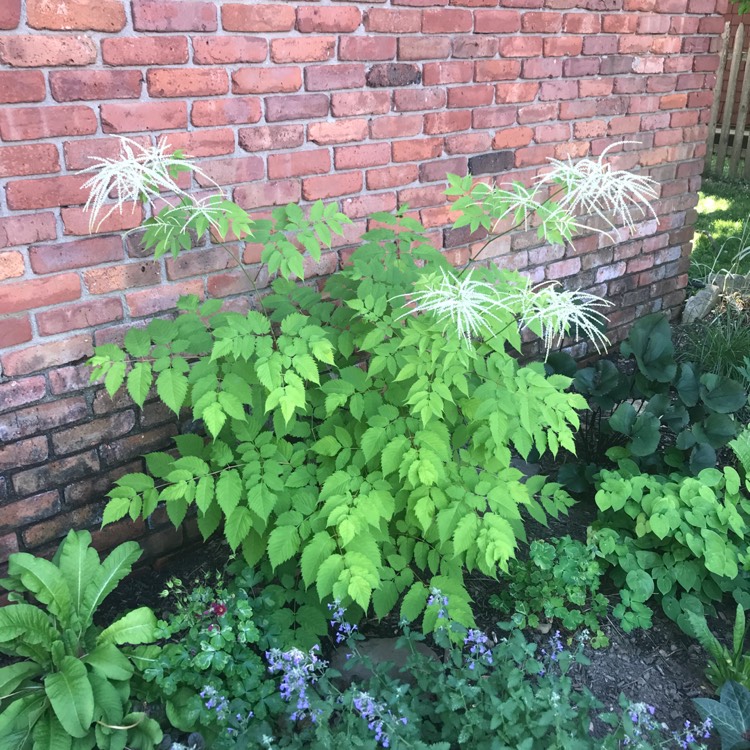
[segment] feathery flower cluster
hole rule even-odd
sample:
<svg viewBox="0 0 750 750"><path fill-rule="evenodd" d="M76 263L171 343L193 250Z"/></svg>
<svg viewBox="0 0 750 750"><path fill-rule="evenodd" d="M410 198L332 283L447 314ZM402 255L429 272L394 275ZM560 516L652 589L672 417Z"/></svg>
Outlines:
<svg viewBox="0 0 750 750"><path fill-rule="evenodd" d="M574 164L570 158L566 161L550 159L553 169L548 173L539 177L539 184L555 183L564 187L565 193L558 203L570 213L592 214L602 219L614 232L617 228L608 214L613 212L630 230L635 227L634 208L644 215L648 212L657 218L651 202L658 198L658 184L650 177L637 175L625 170L616 170L605 159L611 149L624 143L638 143L631 140L612 144L603 151L597 160L584 159Z"/></svg>
<svg viewBox="0 0 750 750"><path fill-rule="evenodd" d="M682 750L686 750L703 739L709 739L711 735L710 730L714 727L710 718L706 718L700 725L694 725L688 720L686 720L682 731L673 733L673 738L678 745ZM705 745L700 745L701 748L705 748Z"/></svg>
<svg viewBox="0 0 750 750"><path fill-rule="evenodd" d="M493 665L493 659L489 637L481 631L474 629L469 629L464 640L464 645L469 647L469 653L466 657L466 664L470 670L474 670L477 663L482 663L489 666Z"/></svg>
<svg viewBox="0 0 750 750"><path fill-rule="evenodd" d="M116 158L90 157L94 164L80 173L92 173L91 177L80 188L91 191L84 210L90 211L90 231L96 231L107 218L117 211L122 214L123 205L130 203L134 208L137 203L156 198L163 192L173 193L183 199L193 202L188 194L176 183L176 175L180 172L189 171L203 178L210 183L214 183L201 169L185 159L181 154L172 152L167 141L161 138L155 146L145 146L120 135L120 152ZM101 216L108 198L114 192L117 201Z"/></svg>
<svg viewBox="0 0 750 750"><path fill-rule="evenodd" d="M335 640L337 644L341 643L349 638L353 632L357 631L357 626L349 623L345 620L345 610L341 605L340 600L336 599L333 603L328 603L328 609L331 613L330 627L336 628Z"/></svg>
<svg viewBox="0 0 750 750"><path fill-rule="evenodd" d="M300 720L308 716L314 723L320 714L320 710L311 709L308 693L308 687L317 681L317 672L326 667L326 662L318 657L319 646L315 645L306 653L296 648L283 651L277 648L272 649L265 654L271 673L281 673L280 694L283 700L290 702L296 695L296 710L290 715L293 721Z"/></svg>
<svg viewBox="0 0 750 750"><path fill-rule="evenodd" d="M368 729L374 733L374 739L384 748L390 748L391 740L387 730L387 724L395 725L396 720L405 726L408 722L407 718L401 717L397 719L385 705L377 702L367 693L360 691L353 697L353 706L356 711L367 723Z"/></svg>

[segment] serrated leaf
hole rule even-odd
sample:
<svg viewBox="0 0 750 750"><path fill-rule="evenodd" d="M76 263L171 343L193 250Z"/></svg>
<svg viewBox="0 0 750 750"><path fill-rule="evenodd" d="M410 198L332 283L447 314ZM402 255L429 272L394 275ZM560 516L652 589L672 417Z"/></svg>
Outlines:
<svg viewBox="0 0 750 750"><path fill-rule="evenodd" d="M156 382L156 387L159 397L171 411L178 414L186 398L188 387L188 381L186 376L176 370L169 368L159 373Z"/></svg>
<svg viewBox="0 0 750 750"><path fill-rule="evenodd" d="M237 506L241 498L243 485L241 477L239 473L236 469L229 469L222 472L215 486L215 496L218 503L227 518Z"/></svg>
<svg viewBox="0 0 750 750"><path fill-rule="evenodd" d="M225 526L225 534L230 547L234 552L247 536L252 527L252 516L248 508L240 506L234 509L227 519Z"/></svg>
<svg viewBox="0 0 750 750"><path fill-rule="evenodd" d="M273 569L292 558L299 548L300 539L297 527L285 525L287 526L277 526L270 534L268 540L267 549L269 560Z"/></svg>
<svg viewBox="0 0 750 750"><path fill-rule="evenodd" d="M400 612L400 618L409 622L416 620L425 608L428 596L428 589L422 582L416 582L411 587L404 598L401 605Z"/></svg>
<svg viewBox="0 0 750 750"><path fill-rule="evenodd" d="M223 427L226 422L227 416L220 403L214 402L206 407L203 412L202 418L210 434L215 438L219 435Z"/></svg>

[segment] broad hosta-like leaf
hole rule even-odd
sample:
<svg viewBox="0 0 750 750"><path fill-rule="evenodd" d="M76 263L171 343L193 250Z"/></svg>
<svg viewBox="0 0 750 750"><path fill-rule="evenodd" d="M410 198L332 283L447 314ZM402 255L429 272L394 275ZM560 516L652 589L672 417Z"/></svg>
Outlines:
<svg viewBox="0 0 750 750"><path fill-rule="evenodd" d="M63 728L73 737L81 738L86 735L93 720L94 712L94 700L92 688L88 679L86 666L78 659L72 656L64 656L60 663L59 671L47 675L44 680L45 692L56 716Z"/></svg>
<svg viewBox="0 0 750 750"><path fill-rule="evenodd" d="M46 605L50 613L63 620L69 618L72 610L71 592L58 567L50 561L43 558L38 558L26 553L15 553L9 559L8 571L10 575L18 577L26 588L31 592L39 602Z"/></svg>
<svg viewBox="0 0 750 750"><path fill-rule="evenodd" d="M130 644L137 645L154 642L157 619L150 607L141 607L130 611L113 623L100 633L97 639L98 643Z"/></svg>
<svg viewBox="0 0 750 750"><path fill-rule="evenodd" d="M87 531L75 531L71 530L60 547L58 564L62 575L70 591L73 609L76 614L80 614L85 589L88 582L96 572L100 565L99 557L95 549L91 547L91 534Z"/></svg>

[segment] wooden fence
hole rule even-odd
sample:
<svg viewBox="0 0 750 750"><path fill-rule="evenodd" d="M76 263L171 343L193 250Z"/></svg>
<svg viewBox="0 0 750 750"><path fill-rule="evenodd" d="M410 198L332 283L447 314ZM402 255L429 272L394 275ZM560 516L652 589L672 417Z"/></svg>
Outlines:
<svg viewBox="0 0 750 750"><path fill-rule="evenodd" d="M746 130L750 100L750 55L743 50L745 39L745 24L739 24L732 44L730 23L727 22L721 41L720 58L708 130L705 174L736 179L750 180L750 135ZM726 89L724 83L728 66L728 78ZM741 87L738 91L741 69L742 73Z"/></svg>

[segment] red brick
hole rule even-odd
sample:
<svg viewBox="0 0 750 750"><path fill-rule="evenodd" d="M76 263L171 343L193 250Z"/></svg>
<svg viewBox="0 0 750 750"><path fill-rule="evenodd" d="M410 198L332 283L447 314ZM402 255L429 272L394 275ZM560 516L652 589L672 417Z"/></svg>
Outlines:
<svg viewBox="0 0 750 750"><path fill-rule="evenodd" d="M196 64L223 65L237 63L253 63L262 62L266 59L268 51L268 44L266 40L258 37L223 37L208 36L204 37L193 37L193 59Z"/></svg>
<svg viewBox="0 0 750 750"><path fill-rule="evenodd" d="M444 59L449 57L451 53L451 37L444 37L401 36L398 40L398 60L414 60L418 61L436 59Z"/></svg>
<svg viewBox="0 0 750 750"><path fill-rule="evenodd" d="M455 157L451 159L442 160L424 163L420 165L420 181L425 182L444 181L448 174L467 175L467 157Z"/></svg>
<svg viewBox="0 0 750 750"><path fill-rule="evenodd" d="M499 39L499 52L502 57L537 57L543 55L543 45L542 38L538 37L508 37Z"/></svg>
<svg viewBox="0 0 750 750"><path fill-rule="evenodd" d="M81 295L81 287L79 277L74 274L64 274L41 279L31 279L4 285L4 293L0 301L0 314L9 314L44 306L57 304L68 301L79 299Z"/></svg>
<svg viewBox="0 0 750 750"><path fill-rule="evenodd" d="M10 529L17 529L34 522L48 517L58 512L60 508L59 494L56 490L37 495L3 506L1 511L2 517L0 521L0 526Z"/></svg>
<svg viewBox="0 0 750 750"><path fill-rule="evenodd" d="M93 71L85 70L83 71L52 71L49 75L50 89L54 99L61 102L81 100L139 98L141 91L142 75L140 71L132 70L115 71L101 70Z"/></svg>
<svg viewBox="0 0 750 750"><path fill-rule="evenodd" d="M344 36L340 38L338 59L342 61L379 61L390 60L395 57L397 48L397 41L395 37L357 36Z"/></svg>
<svg viewBox="0 0 750 750"><path fill-rule="evenodd" d="M122 319L123 315L122 302L116 298L106 298L53 309L36 315L37 325L40 335L45 336L96 326Z"/></svg>
<svg viewBox="0 0 750 750"><path fill-rule="evenodd" d="M304 71L305 81L305 87L307 91L319 91L336 89L361 88L365 86L365 70L364 65L353 63L334 65L307 66Z"/></svg>
<svg viewBox="0 0 750 750"><path fill-rule="evenodd" d="M137 31L152 31L163 32L186 31L200 31L204 32L217 30L217 16L215 3L189 0L132 0L133 28Z"/></svg>
<svg viewBox="0 0 750 750"><path fill-rule="evenodd" d="M361 218L381 211L388 212L393 211L397 206L395 193L379 193L353 198L347 198L342 201L342 209L344 213L352 219Z"/></svg>
<svg viewBox="0 0 750 750"><path fill-rule="evenodd" d="M614 82L610 79L601 79L597 80L583 80L579 81L579 95L581 98L592 97L606 97L612 94Z"/></svg>
<svg viewBox="0 0 750 750"><path fill-rule="evenodd" d="M272 154L268 156L268 172L269 180L315 174L325 174L331 169L330 153L326 148L309 151L302 151L286 154Z"/></svg>
<svg viewBox="0 0 750 750"><path fill-rule="evenodd" d="M566 142L570 140L571 134L571 129L569 123L556 123L558 124L544 125L537 126L534 130L534 139L537 144L553 142Z"/></svg>
<svg viewBox="0 0 750 750"><path fill-rule="evenodd" d="M95 225L91 227L91 213L81 208L61 208L61 215L65 235L71 235L86 236L92 234L98 234L124 231L138 227L143 222L143 207L139 204L132 204L120 212L114 204L104 206L104 212L98 217Z"/></svg>
<svg viewBox="0 0 750 750"><path fill-rule="evenodd" d="M19 26L21 15L21 0L5 0L0 9L0 30L13 30Z"/></svg>
<svg viewBox="0 0 750 750"><path fill-rule="evenodd" d="M530 128L526 127L517 127L501 130L496 133L493 140L493 149L517 148L527 146L532 140L534 131Z"/></svg>
<svg viewBox="0 0 750 750"><path fill-rule="evenodd" d="M0 103L10 104L42 101L45 97L45 87L44 74L40 71L0 71Z"/></svg>
<svg viewBox="0 0 750 750"><path fill-rule="evenodd" d="M497 84L496 89L496 101L499 103L506 103L529 102L535 100L541 84L534 82L526 83L505 83Z"/></svg>
<svg viewBox="0 0 750 750"><path fill-rule="evenodd" d="M380 190L410 184L418 179L418 169L417 165L410 164L402 166L394 166L377 169L368 170L366 174L367 188L370 190Z"/></svg>
<svg viewBox="0 0 750 750"><path fill-rule="evenodd" d="M662 96L659 100L659 109L663 110L672 109L684 109L688 103L688 94L672 94L670 95ZM712 98L712 92L708 92Z"/></svg>
<svg viewBox="0 0 750 750"><path fill-rule="evenodd" d="M46 433L53 428L80 421L89 414L87 403L83 397L60 399L24 409L19 409L6 415L0 427L0 442L10 442L36 434ZM24 393L9 391L10 399L2 400L0 391L0 408L6 409L14 405L18 406L38 399L43 390L38 383L39 377L22 379Z"/></svg>
<svg viewBox="0 0 750 750"><path fill-rule="evenodd" d="M242 186L234 189L233 199L244 209L251 209L269 206L282 205L299 202L301 195L301 186L299 180L281 180L274 182L265 182L261 184ZM208 293L213 294L210 287L210 277Z"/></svg>
<svg viewBox="0 0 750 750"><path fill-rule="evenodd" d="M470 129L471 125L471 111L467 110L457 111L459 112L444 111L425 115L424 133L430 135L456 132Z"/></svg>
<svg viewBox="0 0 750 750"><path fill-rule="evenodd" d="M56 227L54 213L38 213L16 217L0 217L0 248L28 245L35 242L53 239L56 237Z"/></svg>
<svg viewBox="0 0 750 750"><path fill-rule="evenodd" d="M262 158L255 156L244 156L221 159L214 159L197 162L197 166L204 172L209 179L196 174L196 180L199 185L206 187L214 183L221 185L228 185L257 180L263 178L265 171L265 165Z"/></svg>
<svg viewBox="0 0 750 750"><path fill-rule="evenodd" d="M3 446L0 446L0 471L6 471L24 467L44 461L48 456L48 447L46 437L37 437ZM5 516L5 508L3 508L3 516Z"/></svg>
<svg viewBox="0 0 750 750"><path fill-rule="evenodd" d="M0 383L0 411L5 411L11 409L15 409L41 399L46 395L46 384L43 376L35 376L30 378L18 379L4 383Z"/></svg>
<svg viewBox="0 0 750 750"><path fill-rule="evenodd" d="M523 79L559 78L563 77L563 59L554 58L548 58L528 59L523 61Z"/></svg>
<svg viewBox="0 0 750 750"><path fill-rule="evenodd" d="M30 341L32 337L31 321L28 315L15 317L4 317L0 331L0 349L6 348Z"/></svg>
<svg viewBox="0 0 750 750"><path fill-rule="evenodd" d="M188 123L186 102L143 102L124 104L116 104L106 103L101 105L102 130L106 133L122 133L179 129L185 129Z"/></svg>
<svg viewBox="0 0 750 750"><path fill-rule="evenodd" d="M22 375L45 369L52 366L58 366L92 356L93 352L91 337L85 333L58 341L30 347L25 349L2 355L3 374L10 376Z"/></svg>
<svg viewBox="0 0 750 750"><path fill-rule="evenodd" d="M29 249L29 256L32 269L38 274L45 274L78 268L82 268L122 259L124 254L121 239L117 237L103 237L101 238L89 238L67 243L59 243L52 245L38 245Z"/></svg>
<svg viewBox="0 0 750 750"><path fill-rule="evenodd" d="M517 112L516 107L488 107L473 111L472 122L474 128L480 129L502 127L508 126L516 122Z"/></svg>
<svg viewBox="0 0 750 750"><path fill-rule="evenodd" d="M493 139L489 133L473 133L471 134L465 134L448 136L445 140L445 151L449 154L460 154L479 153L489 150Z"/></svg>
<svg viewBox="0 0 750 750"><path fill-rule="evenodd" d="M353 32L358 28L361 22L361 14L358 8L352 7L303 7L297 9L297 30L303 33L324 33Z"/></svg>
<svg viewBox="0 0 750 750"><path fill-rule="evenodd" d="M80 188L89 176L85 175L65 175L67 176L50 177L31 180L18 180L9 182L6 189L8 208L19 210L83 204L87 201L87 192Z"/></svg>
<svg viewBox="0 0 750 750"><path fill-rule="evenodd" d="M495 91L493 86L489 85L476 85L472 86L463 86L453 87L448 90L448 108L460 108L465 107L470 108L486 106L493 103Z"/></svg>
<svg viewBox="0 0 750 750"><path fill-rule="evenodd" d="M327 95L321 94L300 94L302 95L276 96L266 98L266 122L274 122L288 120L313 118L327 116L329 107L329 99Z"/></svg>
<svg viewBox="0 0 750 750"><path fill-rule="evenodd" d="M555 152L553 146L546 145L542 146L534 146L518 149L515 153L515 164L517 168L533 165L538 165L547 164L549 159L554 157Z"/></svg>
<svg viewBox="0 0 750 750"><path fill-rule="evenodd" d="M421 31L426 34L441 33L446 33L450 34L462 32L468 32L472 30L472 15L471 11L459 9L425 9L422 14L422 26Z"/></svg>
<svg viewBox="0 0 750 750"><path fill-rule="evenodd" d="M86 270L83 275L85 284L91 294L97 295L142 286L152 286L161 282L161 273L158 264L154 261L144 261L144 262L90 269Z"/></svg>
<svg viewBox="0 0 750 750"><path fill-rule="evenodd" d="M115 66L173 65L188 63L188 41L186 37L174 36L168 36L150 37L142 36L135 38L114 38L102 40L102 57L105 64Z"/></svg>
<svg viewBox="0 0 750 750"><path fill-rule="evenodd" d="M415 136L422 132L423 124L423 117L420 115L393 115L393 116L373 118L370 123L370 135L372 139L391 138L399 138Z"/></svg>
<svg viewBox="0 0 750 750"><path fill-rule="evenodd" d="M521 70L521 63L516 60L484 60L474 63L474 80L478 82L484 82L504 80L514 80L520 76Z"/></svg>
<svg viewBox="0 0 750 750"><path fill-rule="evenodd" d="M517 32L521 30L521 15L518 11L504 10L476 10L474 14L475 19L474 32L482 34L504 34Z"/></svg>
<svg viewBox="0 0 750 750"><path fill-rule="evenodd" d="M239 144L242 149L253 152L280 149L294 148L302 145L304 141L304 125L279 125L277 126L262 126L251 128L240 128L239 133Z"/></svg>
<svg viewBox="0 0 750 750"><path fill-rule="evenodd" d="M549 12L536 12L530 11L523 14L521 23L523 32L540 33L559 33L562 29L563 21L563 17L561 13Z"/></svg>
<svg viewBox="0 0 750 750"><path fill-rule="evenodd" d="M370 9L367 13L365 19L365 32L380 32L398 34L412 33L421 31L422 16L419 10Z"/></svg>
<svg viewBox="0 0 750 750"><path fill-rule="evenodd" d="M567 34L596 34L601 32L601 27L602 21L601 16L595 13L583 13L565 14L563 20L563 31ZM620 25L628 19L623 13L617 16L620 20Z"/></svg>
<svg viewBox="0 0 750 750"><path fill-rule="evenodd" d="M19 176L54 173L60 171L59 157L56 146L49 144L34 144L32 145L0 147L0 177Z"/></svg>
<svg viewBox="0 0 750 750"><path fill-rule="evenodd" d="M99 460L94 450L76 456L51 462L37 468L18 473L13 476L13 486L18 495L23 496L32 494L64 484L99 469ZM46 524L38 524L23 534L27 544L32 546L38 538L39 530Z"/></svg>
<svg viewBox="0 0 750 750"><path fill-rule="evenodd" d="M448 62L427 62L423 67L423 82L425 86L430 86L454 83L467 83L471 81L473 77L474 64L469 61L452 61Z"/></svg>
<svg viewBox="0 0 750 750"><path fill-rule="evenodd" d="M370 114L383 114L389 112L391 107L391 97L389 91L363 91L357 92L333 93L331 99L331 111L334 117L343 117ZM376 117L373 122L377 121Z"/></svg>
<svg viewBox="0 0 750 750"><path fill-rule="evenodd" d="M25 271L24 257L19 251L11 251L9 252L0 252L0 281L6 280L10 278L16 278L22 276Z"/></svg>
<svg viewBox="0 0 750 750"><path fill-rule="evenodd" d="M271 41L271 59L276 63L305 62L320 62L328 60L334 56L336 39L332 37L310 37L304 38L296 37L285 39L275 39Z"/></svg>
<svg viewBox="0 0 750 750"><path fill-rule="evenodd" d="M60 136L93 134L97 128L96 114L89 107L73 105L52 107L27 107L7 108L0 112L0 138L5 141L32 140Z"/></svg>
<svg viewBox="0 0 750 750"><path fill-rule="evenodd" d="M608 135L622 135L634 133L638 133L641 129L641 117L638 115L615 117L609 122L608 131Z"/></svg>
<svg viewBox="0 0 750 750"><path fill-rule="evenodd" d="M414 111L432 109L439 109L444 107L446 103L446 93L444 88L430 88L426 89L405 89L394 91L394 109L397 111Z"/></svg>
<svg viewBox="0 0 750 750"><path fill-rule="evenodd" d="M164 311L175 309L178 300L181 296L194 295L203 298L203 279L192 280L169 285L162 285L155 289L150 289L128 293L124 296L132 318L151 316Z"/></svg>
<svg viewBox="0 0 750 750"><path fill-rule="evenodd" d="M260 99L247 97L236 97L225 99L210 99L193 102L191 113L191 121L194 126L202 127L254 123L260 121L262 114Z"/></svg>
<svg viewBox="0 0 750 750"><path fill-rule="evenodd" d="M302 180L302 196L306 200L328 199L361 192L363 183L361 171L341 174L307 178Z"/></svg>
<svg viewBox="0 0 750 750"><path fill-rule="evenodd" d="M548 103L532 105L528 105L520 109L518 115L518 120L519 124L523 124L552 121L556 119L568 119L562 116L562 109L559 103ZM575 102L575 104L580 106L581 102Z"/></svg>
<svg viewBox="0 0 750 750"><path fill-rule="evenodd" d="M566 36L562 37L550 37L544 39L543 50L544 57L553 57L558 56L562 57L567 56L575 57L581 54L583 47L583 38L574 36Z"/></svg>
<svg viewBox="0 0 750 750"><path fill-rule="evenodd" d="M125 9L122 0L67 0L63 3L51 3L47 0L27 0L27 24L34 29L57 30L88 30L108 32L116 32L122 30L126 23Z"/></svg>
<svg viewBox="0 0 750 750"><path fill-rule="evenodd" d="M398 162L421 161L434 158L441 156L443 149L443 138L423 138L424 139L394 141L392 145L393 157L394 162Z"/></svg>
<svg viewBox="0 0 750 750"><path fill-rule="evenodd" d="M230 31L255 32L270 32L289 31L294 28L296 18L295 9L287 4L249 4L229 3L222 6L222 24L224 29Z"/></svg>
<svg viewBox="0 0 750 750"><path fill-rule="evenodd" d="M312 123L308 127L308 140L319 145L325 145L355 141L361 141L367 139L368 129L368 121L364 119L348 119L331 122Z"/></svg>
<svg viewBox="0 0 750 750"><path fill-rule="evenodd" d="M275 68L244 68L234 72L232 76L232 90L234 94L261 93L285 93L297 91L302 85L302 73L299 67L277 67Z"/></svg>
<svg viewBox="0 0 750 750"><path fill-rule="evenodd" d="M540 84L540 91L539 96L540 100L545 101L553 100L557 101L565 99L574 99L578 97L578 86L576 81L545 81Z"/></svg>
<svg viewBox="0 0 750 750"><path fill-rule="evenodd" d="M223 68L201 69L180 69L161 68L147 70L147 84L149 95L153 97L177 97L181 98L219 95L228 93L229 88L227 72Z"/></svg>
<svg viewBox="0 0 750 750"><path fill-rule="evenodd" d="M398 196L398 204L400 208L406 204L411 208L421 208L431 206L441 206L445 204L446 200L444 193L445 189L445 185L431 185L407 189L399 191Z"/></svg>
<svg viewBox="0 0 750 750"><path fill-rule="evenodd" d="M88 65L95 62L97 53L95 44L90 38L83 36L53 36L22 34L16 34L0 38L0 61L15 67L32 67L77 66Z"/></svg>
<svg viewBox="0 0 750 750"><path fill-rule="evenodd" d="M386 143L379 143L375 144L370 144L338 147L334 149L334 165L336 169L355 169L376 166L381 166L389 163L391 154L390 149L390 145Z"/></svg>
<svg viewBox="0 0 750 750"><path fill-rule="evenodd" d="M462 37L455 37L452 41L452 56L456 58L489 58L494 57L497 53L498 43L496 39L488 36L464 36Z"/></svg>

